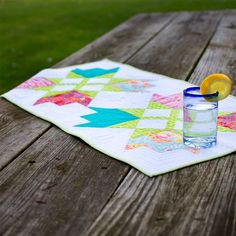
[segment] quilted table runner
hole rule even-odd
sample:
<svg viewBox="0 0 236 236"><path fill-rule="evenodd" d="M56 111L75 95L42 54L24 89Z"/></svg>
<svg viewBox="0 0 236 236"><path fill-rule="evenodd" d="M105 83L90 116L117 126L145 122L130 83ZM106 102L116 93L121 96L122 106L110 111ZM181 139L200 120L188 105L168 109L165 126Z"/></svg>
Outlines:
<svg viewBox="0 0 236 236"><path fill-rule="evenodd" d="M214 148L206 149L195 149L184 146L182 142L182 123L183 119L182 106L182 91L193 84L174 79L161 75L143 71L133 67L108 60L103 60L96 62L59 69L45 69L14 89L1 95L13 103L39 117L49 121L56 125L66 132L82 139L96 149L112 157L129 164L146 174L150 176L161 174L204 161L219 157L232 152L236 149L236 99L232 95L219 103L218 132L218 143Z"/></svg>

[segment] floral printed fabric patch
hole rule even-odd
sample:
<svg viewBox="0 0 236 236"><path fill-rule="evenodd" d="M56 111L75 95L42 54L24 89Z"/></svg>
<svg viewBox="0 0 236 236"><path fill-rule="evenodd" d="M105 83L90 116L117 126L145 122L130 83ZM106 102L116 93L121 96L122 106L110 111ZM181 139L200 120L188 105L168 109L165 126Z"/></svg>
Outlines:
<svg viewBox="0 0 236 236"><path fill-rule="evenodd" d="M209 149L197 150L185 147L182 142L182 125L183 120L182 103L182 91L192 85L188 83L170 78L165 76L143 71L133 67L108 60L101 61L59 69L45 69L14 89L3 95L5 98L35 115L53 123L67 132L81 138L93 147L115 158L133 166L147 175L152 176L168 172L186 166L219 157L236 150L236 144L233 140L236 136L236 99L232 96L220 102L218 122L218 143L216 147Z"/></svg>

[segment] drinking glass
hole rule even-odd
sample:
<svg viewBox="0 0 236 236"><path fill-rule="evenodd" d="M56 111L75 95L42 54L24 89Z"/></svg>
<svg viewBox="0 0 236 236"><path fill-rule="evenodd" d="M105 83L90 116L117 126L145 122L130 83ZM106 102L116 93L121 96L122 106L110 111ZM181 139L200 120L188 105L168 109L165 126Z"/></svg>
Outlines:
<svg viewBox="0 0 236 236"><path fill-rule="evenodd" d="M209 148L217 144L217 126L218 106L218 102L217 98L218 96L218 92L211 94L204 94L204 95L200 93L200 87L191 87L183 90L183 112L184 116L183 125L183 140L184 144L190 147L197 148Z"/></svg>

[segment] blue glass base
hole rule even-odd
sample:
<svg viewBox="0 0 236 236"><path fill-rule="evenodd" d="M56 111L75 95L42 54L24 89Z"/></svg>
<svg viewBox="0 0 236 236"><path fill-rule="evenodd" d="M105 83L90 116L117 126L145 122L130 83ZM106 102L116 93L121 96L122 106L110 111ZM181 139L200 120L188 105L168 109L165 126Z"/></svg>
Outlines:
<svg viewBox="0 0 236 236"><path fill-rule="evenodd" d="M186 137L186 135L183 139L183 142L186 146L194 148L210 148L216 145L217 143L217 139L214 135L214 137Z"/></svg>

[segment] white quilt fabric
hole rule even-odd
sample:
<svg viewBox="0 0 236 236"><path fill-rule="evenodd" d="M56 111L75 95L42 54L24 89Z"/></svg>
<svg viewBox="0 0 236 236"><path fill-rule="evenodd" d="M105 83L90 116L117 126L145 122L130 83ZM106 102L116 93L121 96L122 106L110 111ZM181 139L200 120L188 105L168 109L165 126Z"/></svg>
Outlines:
<svg viewBox="0 0 236 236"><path fill-rule="evenodd" d="M161 75L143 71L133 67L105 59L101 61L58 69L45 69L14 89L2 95L6 99L31 113L56 125L66 132L82 139L96 149L114 158L127 163L149 176L158 175L197 163L219 157L232 152L236 150L236 99L232 95L219 103L218 132L218 142L215 147L208 149L195 149L185 147L182 142L182 91L192 85L186 82L174 79Z"/></svg>

